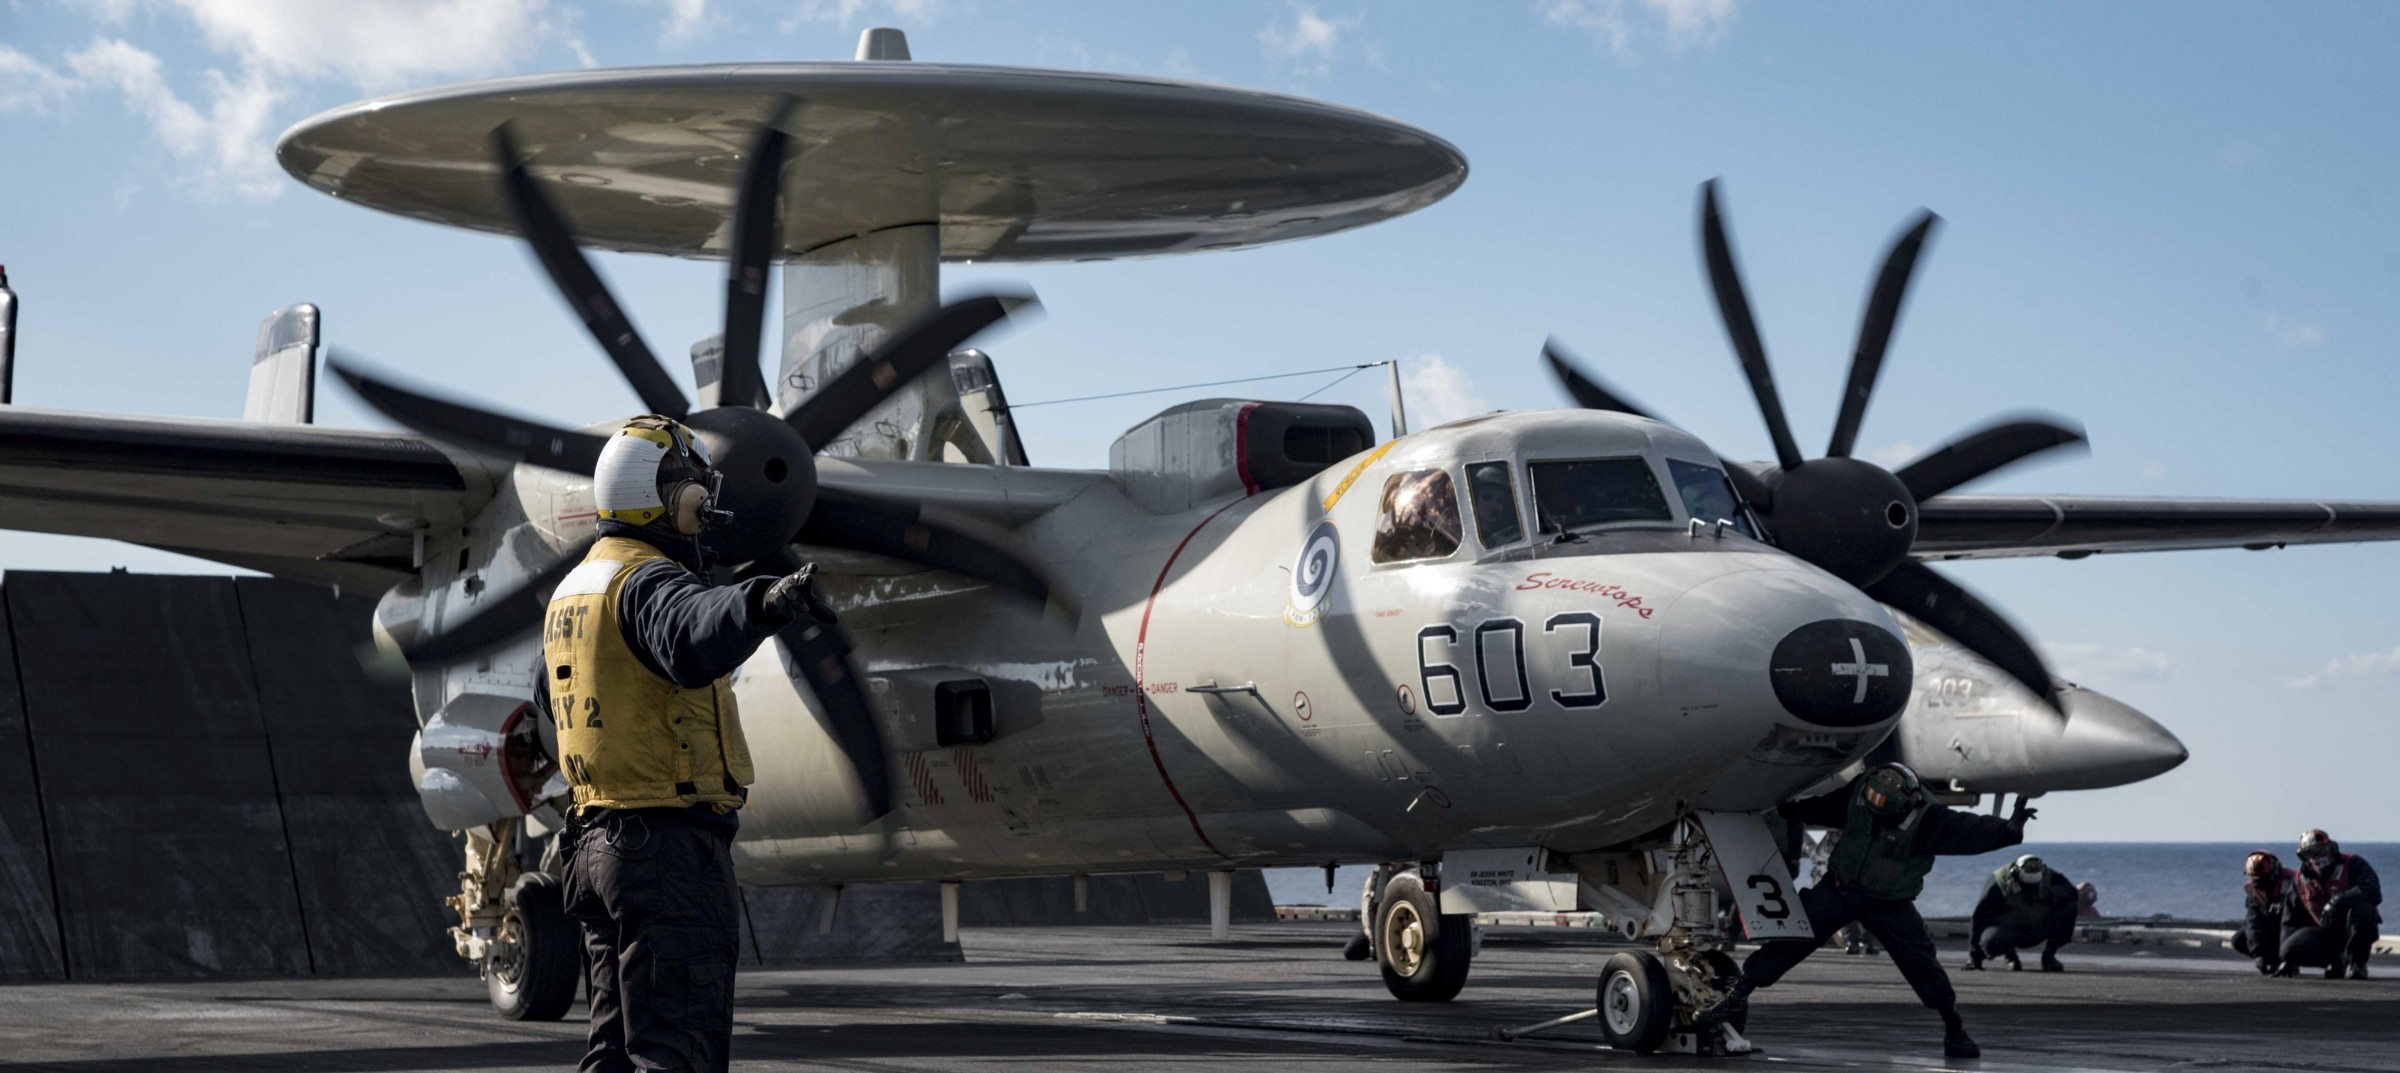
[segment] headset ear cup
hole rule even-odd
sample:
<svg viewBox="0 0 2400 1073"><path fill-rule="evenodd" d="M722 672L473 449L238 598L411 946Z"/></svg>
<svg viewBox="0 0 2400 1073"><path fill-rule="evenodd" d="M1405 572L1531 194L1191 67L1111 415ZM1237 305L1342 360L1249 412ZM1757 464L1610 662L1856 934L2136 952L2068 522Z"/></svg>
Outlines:
<svg viewBox="0 0 2400 1073"><path fill-rule="evenodd" d="M685 481L676 485L670 500L674 529L684 535L696 535L701 529L701 510L705 505L707 490L696 482Z"/></svg>

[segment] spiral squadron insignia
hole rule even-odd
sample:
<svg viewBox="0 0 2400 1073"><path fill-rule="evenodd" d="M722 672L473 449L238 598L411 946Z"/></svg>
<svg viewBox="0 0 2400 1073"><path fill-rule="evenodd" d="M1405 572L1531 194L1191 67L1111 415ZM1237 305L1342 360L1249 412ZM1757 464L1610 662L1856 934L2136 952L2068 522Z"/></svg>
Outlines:
<svg viewBox="0 0 2400 1073"><path fill-rule="evenodd" d="M1338 530L1331 520L1323 520L1311 530L1291 568L1289 591L1285 616L1290 623L1301 626L1311 625L1319 618L1328 602L1338 566Z"/></svg>

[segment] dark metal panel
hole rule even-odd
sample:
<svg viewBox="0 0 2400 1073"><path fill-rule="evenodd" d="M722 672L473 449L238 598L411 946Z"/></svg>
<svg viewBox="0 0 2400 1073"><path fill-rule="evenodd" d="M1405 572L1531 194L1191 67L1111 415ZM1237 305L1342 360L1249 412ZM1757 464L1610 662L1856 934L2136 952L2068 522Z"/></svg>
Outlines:
<svg viewBox="0 0 2400 1073"><path fill-rule="evenodd" d="M746 922L755 951L765 964L819 962L884 961L962 961L960 946L941 942L938 884L928 882L853 885L843 890L831 934L819 934L822 908L830 887L742 887Z"/></svg>
<svg viewBox="0 0 2400 1073"><path fill-rule="evenodd" d="M280 802L290 841L290 856L314 972L329 975L472 973L472 967L457 956L447 929L458 921L442 900L457 892L462 853L455 836L429 823L414 795L293 793L288 787ZM401 767L397 758L386 756L385 766Z"/></svg>
<svg viewBox="0 0 2400 1073"><path fill-rule="evenodd" d="M37 572L9 572L6 589L23 677L29 718L38 750L46 740L60 736L150 734L223 736L263 734L231 578Z"/></svg>
<svg viewBox="0 0 2400 1073"><path fill-rule="evenodd" d="M0 791L0 979L61 979L67 972L61 958L59 925L53 894L53 874L45 836L40 798L28 782L8 785L25 788ZM13 747L22 748L21 738Z"/></svg>
<svg viewBox="0 0 2400 1073"><path fill-rule="evenodd" d="M40 770L68 971L79 979L309 972L310 962L288 847L232 582L222 578L12 573L3 591L15 629L27 718Z"/></svg>
<svg viewBox="0 0 2400 1073"><path fill-rule="evenodd" d="M310 971L306 939L294 894L280 811L272 795L242 799L223 794L115 793L49 797L47 802L68 965L76 980L239 975L299 975Z"/></svg>
<svg viewBox="0 0 2400 1073"><path fill-rule="evenodd" d="M430 824L408 779L407 751L416 725L407 688L375 682L363 672L354 650L368 639L373 601L302 583L266 578L237 578L233 584L290 845L291 868L316 974L464 972L446 930L456 922L441 900L456 892L461 853L454 836Z"/></svg>

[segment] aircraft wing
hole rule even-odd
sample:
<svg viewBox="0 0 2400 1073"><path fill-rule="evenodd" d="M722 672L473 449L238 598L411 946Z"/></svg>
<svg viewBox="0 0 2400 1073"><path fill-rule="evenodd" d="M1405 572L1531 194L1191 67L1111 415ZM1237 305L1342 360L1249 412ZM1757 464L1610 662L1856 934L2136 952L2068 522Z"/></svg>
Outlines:
<svg viewBox="0 0 2400 1073"><path fill-rule="evenodd" d="M416 532L434 525L459 525L489 497L490 478L472 461L464 465L420 438L406 434L297 425L31 409L0 406L0 528L124 540L297 578L380 589L411 574Z"/></svg>
<svg viewBox="0 0 2400 1073"><path fill-rule="evenodd" d="M1920 503L1920 528L1911 554L1920 561L2052 555L2068 558L2104 553L2238 547L2259 550L2287 545L2400 540L2400 502L2372 502L1986 495L1945 495Z"/></svg>

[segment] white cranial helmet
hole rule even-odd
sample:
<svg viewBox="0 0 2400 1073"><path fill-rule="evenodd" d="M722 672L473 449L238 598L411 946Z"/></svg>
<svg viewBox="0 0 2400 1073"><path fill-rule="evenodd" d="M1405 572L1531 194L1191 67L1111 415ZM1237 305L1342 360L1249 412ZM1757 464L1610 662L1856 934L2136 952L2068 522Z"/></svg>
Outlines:
<svg viewBox="0 0 2400 1073"><path fill-rule="evenodd" d="M707 479L713 463L706 446L680 423L660 415L643 415L632 420L603 446L592 477L598 517L636 525L649 525L665 519L672 525L670 505L683 495L707 496Z"/></svg>

